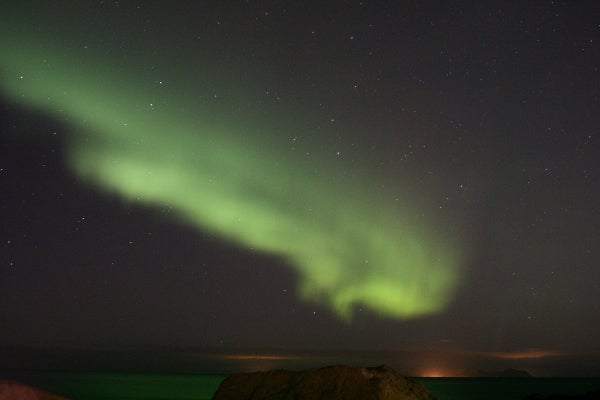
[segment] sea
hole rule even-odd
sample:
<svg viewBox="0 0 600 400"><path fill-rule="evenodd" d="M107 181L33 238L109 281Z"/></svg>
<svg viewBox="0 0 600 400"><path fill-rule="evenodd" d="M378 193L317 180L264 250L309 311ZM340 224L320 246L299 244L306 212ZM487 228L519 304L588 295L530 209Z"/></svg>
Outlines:
<svg viewBox="0 0 600 400"><path fill-rule="evenodd" d="M134 399L147 400L210 400L226 375L198 374L171 374L107 373L40 371L0 371L0 379L15 380L75 400L130 400ZM438 400L520 400L532 393L549 394L583 394L590 391L600 389L600 378L412 378L425 385Z"/></svg>

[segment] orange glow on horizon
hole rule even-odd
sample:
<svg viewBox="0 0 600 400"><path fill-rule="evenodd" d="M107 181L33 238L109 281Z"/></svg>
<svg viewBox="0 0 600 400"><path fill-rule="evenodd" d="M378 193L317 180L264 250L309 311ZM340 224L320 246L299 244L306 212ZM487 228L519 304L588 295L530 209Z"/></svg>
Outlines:
<svg viewBox="0 0 600 400"><path fill-rule="evenodd" d="M550 357L557 357L570 355L567 353L550 349L543 349L535 348L513 351L476 351L457 348L447 348L443 349L427 349L423 350L417 349L413 349L412 352L423 356L435 356L435 358L452 358L456 359L465 358L489 358L496 359L517 360L538 359Z"/></svg>
<svg viewBox="0 0 600 400"><path fill-rule="evenodd" d="M423 372L419 375L420 377L435 378L442 377L446 377L446 374L445 374L439 370L435 369L431 369L433 370L428 370Z"/></svg>
<svg viewBox="0 0 600 400"><path fill-rule="evenodd" d="M421 371L415 375L416 377L429 378L448 378L460 377L464 376L456 371L453 371L449 369L441 367L435 368L428 368Z"/></svg>
<svg viewBox="0 0 600 400"><path fill-rule="evenodd" d="M225 359L238 360L285 360L298 358L296 356L278 355L270 354L266 355L258 354L233 354L231 355L221 355L217 358Z"/></svg>
<svg viewBox="0 0 600 400"><path fill-rule="evenodd" d="M539 349L529 349L524 351L504 352L497 352L483 353L492 357L504 359L520 360L523 359L536 359L541 358L562 356L566 354L558 351Z"/></svg>

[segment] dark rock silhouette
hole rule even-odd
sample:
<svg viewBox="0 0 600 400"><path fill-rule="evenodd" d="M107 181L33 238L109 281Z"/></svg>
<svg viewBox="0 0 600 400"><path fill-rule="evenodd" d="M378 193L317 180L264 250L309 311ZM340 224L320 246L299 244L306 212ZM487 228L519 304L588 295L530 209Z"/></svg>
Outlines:
<svg viewBox="0 0 600 400"><path fill-rule="evenodd" d="M21 383L9 381L0 381L0 400L68 400L68 399L30 387Z"/></svg>
<svg viewBox="0 0 600 400"><path fill-rule="evenodd" d="M333 366L304 371L293 371L279 370L238 374L232 375L225 379L213 397L213 400L431 400L435 399L423 385L402 376L387 366L368 368L341 366Z"/></svg>

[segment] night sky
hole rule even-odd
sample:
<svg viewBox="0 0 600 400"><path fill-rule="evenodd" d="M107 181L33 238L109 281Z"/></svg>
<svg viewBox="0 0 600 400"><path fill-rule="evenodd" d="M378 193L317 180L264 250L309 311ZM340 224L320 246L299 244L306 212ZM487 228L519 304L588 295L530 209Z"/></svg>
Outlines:
<svg viewBox="0 0 600 400"><path fill-rule="evenodd" d="M574 373L600 372L600 10L594 1L471 2L373 1L256 2L252 1L13 1L0 7L0 343L6 348L197 348L244 354L260 349L271 354L300 351L388 351L428 360L412 372L424 374L447 374L445 367L462 368L461 360L499 360L543 374L562 361Z"/></svg>

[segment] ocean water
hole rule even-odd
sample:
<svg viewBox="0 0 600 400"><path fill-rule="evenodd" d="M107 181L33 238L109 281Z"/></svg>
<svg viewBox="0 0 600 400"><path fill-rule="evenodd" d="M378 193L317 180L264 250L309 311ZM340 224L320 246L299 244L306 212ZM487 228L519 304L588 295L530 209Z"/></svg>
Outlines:
<svg viewBox="0 0 600 400"><path fill-rule="evenodd" d="M16 380L59 395L67 397L73 400L129 400L133 399L154 400L209 400L226 375L160 374L96 373L66 372L29 372L0 373L0 378Z"/></svg>
<svg viewBox="0 0 600 400"><path fill-rule="evenodd" d="M8 379L17 380L75 400L129 400L133 399L152 400L176 400L180 399L197 400L209 400L226 375L160 374L94 373L72 372L44 372L38 371L18 372L0 371L0 379ZM554 393L569 394L582 394L592 390L600 390L600 378L415 378L422 383L440 400L518 400L532 393L550 394Z"/></svg>
<svg viewBox="0 0 600 400"><path fill-rule="evenodd" d="M414 378L424 384L434 396L441 400L519 400L530 394L536 393L545 394L584 394L593 390L600 390L600 378Z"/></svg>

